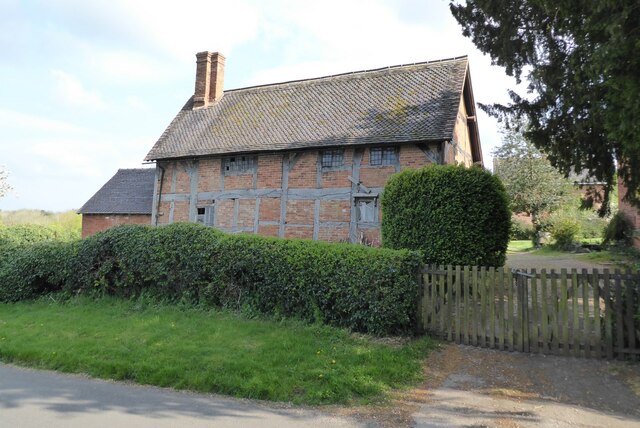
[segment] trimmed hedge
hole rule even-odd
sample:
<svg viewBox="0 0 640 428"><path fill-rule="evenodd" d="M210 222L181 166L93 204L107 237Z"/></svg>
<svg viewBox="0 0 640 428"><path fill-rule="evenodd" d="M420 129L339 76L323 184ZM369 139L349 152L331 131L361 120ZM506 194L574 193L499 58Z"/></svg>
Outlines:
<svg viewBox="0 0 640 428"><path fill-rule="evenodd" d="M421 260L417 253L351 245L271 238L249 235L230 235L199 225L183 223L160 227L142 226L120 226L75 243L42 244L21 251L0 267L0 301L15 301L61 290L68 294L109 295L131 298L142 295L166 301L298 318L380 335L408 333L414 329L418 288L417 276Z"/></svg>
<svg viewBox="0 0 640 428"><path fill-rule="evenodd" d="M14 247L10 256L6 257L4 261L0 262L0 302L13 302L37 297L41 295L62 290L65 285L75 280L77 273L76 266L77 242L67 242L45 241L35 243L30 246L23 245Z"/></svg>
<svg viewBox="0 0 640 428"><path fill-rule="evenodd" d="M12 254L18 247L25 246L29 246L36 243L48 241L70 241L74 240L73 234L69 232L65 232L53 227L34 224L27 224L25 225L16 225L7 227L0 225L0 265L4 259Z"/></svg>
<svg viewBox="0 0 640 428"><path fill-rule="evenodd" d="M408 170L392 176L385 187L381 200L383 213L382 224L382 234L383 246L396 249L404 248L423 251L425 263L437 264L492 266L502 266L505 261L510 229L510 214L505 190L498 178L479 167L468 168L454 165L431 165L418 170Z"/></svg>

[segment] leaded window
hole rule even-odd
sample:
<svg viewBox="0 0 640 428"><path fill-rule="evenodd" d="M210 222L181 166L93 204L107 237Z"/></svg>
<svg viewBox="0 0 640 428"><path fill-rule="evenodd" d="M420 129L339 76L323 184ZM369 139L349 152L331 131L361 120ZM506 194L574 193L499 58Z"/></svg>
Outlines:
<svg viewBox="0 0 640 428"><path fill-rule="evenodd" d="M344 165L344 150L340 149L333 149L329 150L323 150L321 158L321 166L324 168L332 168L339 167Z"/></svg>
<svg viewBox="0 0 640 428"><path fill-rule="evenodd" d="M392 147L384 147L380 148L370 148L370 165L375 166L395 165L398 160L398 153L396 148Z"/></svg>
<svg viewBox="0 0 640 428"><path fill-rule="evenodd" d="M246 173L251 173L254 168L255 161L254 157L250 156L233 156L224 159L224 169L225 175L241 174Z"/></svg>

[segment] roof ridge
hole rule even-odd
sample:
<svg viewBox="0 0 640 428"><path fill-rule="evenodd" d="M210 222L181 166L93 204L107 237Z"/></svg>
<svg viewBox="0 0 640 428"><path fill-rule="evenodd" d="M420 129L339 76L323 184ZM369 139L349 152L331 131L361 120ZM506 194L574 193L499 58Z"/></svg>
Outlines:
<svg viewBox="0 0 640 428"><path fill-rule="evenodd" d="M467 55L449 58L380 68L229 90L220 100L205 108L192 109L193 97L189 99L164 131L147 155L145 161L174 158L262 151L277 151L337 145L355 145L417 141L439 141L451 138L469 61Z"/></svg>
<svg viewBox="0 0 640 428"><path fill-rule="evenodd" d="M225 90L224 93L235 92L260 88L273 87L295 83L299 83L333 78L337 77L368 73L372 73L386 70L397 69L405 67L442 63L456 61L463 59L468 59L468 55L463 55L442 59L418 62L394 65L371 69L367 69L347 72L309 78L303 79L296 79L287 81L250 86Z"/></svg>
<svg viewBox="0 0 640 428"><path fill-rule="evenodd" d="M117 172L124 171L141 171L154 170L154 168L148 167L142 167L138 168L119 168Z"/></svg>

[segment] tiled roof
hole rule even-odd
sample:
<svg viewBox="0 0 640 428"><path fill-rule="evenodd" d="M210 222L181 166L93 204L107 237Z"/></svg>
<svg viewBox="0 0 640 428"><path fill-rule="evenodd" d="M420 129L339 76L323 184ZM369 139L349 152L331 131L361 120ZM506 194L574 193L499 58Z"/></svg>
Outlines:
<svg viewBox="0 0 640 428"><path fill-rule="evenodd" d="M286 150L313 147L451 139L467 70L467 57L447 60L392 67L299 81L225 91L221 100L211 106L193 110L191 98L168 127L148 154L147 160L231 153Z"/></svg>
<svg viewBox="0 0 640 428"><path fill-rule="evenodd" d="M79 212L83 214L151 214L153 197L155 174L155 168L142 168L140 169L119 169L117 173L95 194L83 205Z"/></svg>

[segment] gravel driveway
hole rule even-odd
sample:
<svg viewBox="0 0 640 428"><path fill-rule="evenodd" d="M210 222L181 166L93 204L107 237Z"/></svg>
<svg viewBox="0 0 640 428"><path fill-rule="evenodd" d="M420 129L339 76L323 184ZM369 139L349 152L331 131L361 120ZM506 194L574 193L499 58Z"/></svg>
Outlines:
<svg viewBox="0 0 640 428"><path fill-rule="evenodd" d="M471 426L476 427L537 427L542 426L565 427L640 427L640 365L624 363L531 354L511 353L459 345L445 345L441 351L433 353L428 359L425 366L427 381L424 387L428 393L421 407L414 415L415 424L419 427Z"/></svg>

